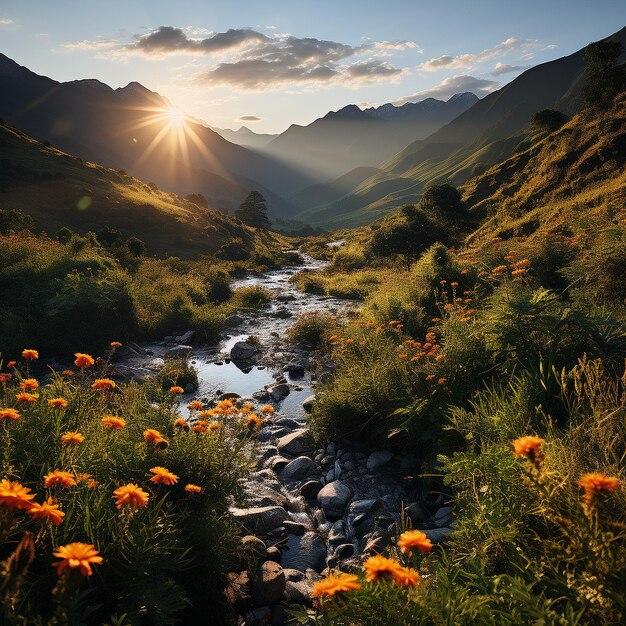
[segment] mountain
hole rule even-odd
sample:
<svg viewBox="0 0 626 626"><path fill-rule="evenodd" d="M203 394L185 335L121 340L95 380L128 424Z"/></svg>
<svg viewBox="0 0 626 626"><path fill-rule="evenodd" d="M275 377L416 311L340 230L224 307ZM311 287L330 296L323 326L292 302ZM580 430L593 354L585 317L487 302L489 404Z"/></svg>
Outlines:
<svg viewBox="0 0 626 626"><path fill-rule="evenodd" d="M36 227L52 233L66 226L77 232L98 231L106 226L120 230L125 234L138 236L146 243L148 254L165 257L174 254L182 258L191 258L215 252L223 244L234 239L243 241L251 249L259 237L272 238L272 234L258 233L221 213L195 204L176 194L162 191L125 173L88 162L31 138L15 128L0 123L0 208L5 209L21 209L33 217Z"/></svg>
<svg viewBox="0 0 626 626"><path fill-rule="evenodd" d="M37 139L50 141L61 149L86 159L129 172L178 193L203 193L215 206L236 207L251 189L258 189L266 196L270 210L275 214L289 214L293 208L281 196L313 182L311 178L284 164L228 141L204 125L189 119L182 125L172 122L168 114L172 106L165 98L135 82L116 90L96 80L80 80L61 83L34 73L0 53L0 117Z"/></svg>
<svg viewBox="0 0 626 626"><path fill-rule="evenodd" d="M483 173L493 165L511 156L525 138L529 120L534 113L545 108L555 108L571 116L578 110L580 91L584 82L583 49L574 54L536 66L526 71L502 88L484 97L463 113L425 139L416 141L381 165L381 170L360 184L343 198L323 207L303 212L298 217L313 224L323 223L329 226L354 226L370 222L392 207L418 201L425 186L433 182L446 179L457 186L472 176ZM626 49L626 27L607 39L621 42Z"/></svg>
<svg viewBox="0 0 626 626"><path fill-rule="evenodd" d="M241 126L238 130L223 129L212 127L211 128L225 139L235 144L253 149L262 149L271 141L279 135L275 134L261 134L253 131L245 126Z"/></svg>
<svg viewBox="0 0 626 626"><path fill-rule="evenodd" d="M455 95L446 102L430 98L424 101L397 106L390 104L364 110L353 104L329 113L306 126L292 125L263 148L263 152L285 163L299 163L322 179L333 179L357 167L377 165L407 145L410 140L424 138L471 107L479 99L473 93Z"/></svg>

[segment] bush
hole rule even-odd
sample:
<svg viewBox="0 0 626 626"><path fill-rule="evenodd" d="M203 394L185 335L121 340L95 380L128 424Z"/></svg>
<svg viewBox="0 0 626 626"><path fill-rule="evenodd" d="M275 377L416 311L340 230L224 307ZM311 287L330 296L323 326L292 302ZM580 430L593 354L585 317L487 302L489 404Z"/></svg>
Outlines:
<svg viewBox="0 0 626 626"><path fill-rule="evenodd" d="M232 299L232 306L237 309L246 310L252 310L261 308L271 302L273 295L270 291L260 286L251 286L249 287L243 287L234 291Z"/></svg>
<svg viewBox="0 0 626 626"><path fill-rule="evenodd" d="M327 346L331 336L338 328L337 317L318 312L308 312L300 315L296 321L288 330L288 336L291 341L296 344L307 345L314 349L319 349Z"/></svg>

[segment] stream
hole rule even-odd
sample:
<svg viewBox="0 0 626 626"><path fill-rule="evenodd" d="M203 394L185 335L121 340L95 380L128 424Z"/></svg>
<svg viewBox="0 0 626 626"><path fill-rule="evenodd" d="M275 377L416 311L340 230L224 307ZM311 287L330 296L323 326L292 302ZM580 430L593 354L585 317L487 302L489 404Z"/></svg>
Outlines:
<svg viewBox="0 0 626 626"><path fill-rule="evenodd" d="M257 468L245 482L246 501L231 509L231 513L249 534L243 542L256 543L263 554L259 580L267 580L268 589L259 591L256 582L246 602L242 602L246 587L244 572L234 581L230 599L241 614L245 624L284 624L284 605L308 603L311 585L327 567L346 571L358 567L364 555L384 550L407 522L425 531L435 544L451 532L452 511L440 493L432 492L419 477L420 459L386 449L369 449L355 441L335 441L319 448L307 426L307 417L314 400L320 356L308 349L289 344L286 332L302 312L321 311L339 316L348 314L352 304L342 299L302 293L289 279L300 270L321 271L328 263L302 254L303 263L234 280L232 288L262 286L275 293L272 302L258 311L238 313L227 318L227 329L217 346L187 345L192 336L188 333L142 347L141 353L126 354L115 365L122 375L141 377L155 374L163 366L163 357L187 353L198 374L198 389L188 389L179 406L186 417L186 403L197 398L209 406L225 394L236 395L238 403L272 404L276 409L258 433L259 453ZM281 587L280 594L271 595L271 585ZM246 359L235 358L237 354L246 354Z"/></svg>

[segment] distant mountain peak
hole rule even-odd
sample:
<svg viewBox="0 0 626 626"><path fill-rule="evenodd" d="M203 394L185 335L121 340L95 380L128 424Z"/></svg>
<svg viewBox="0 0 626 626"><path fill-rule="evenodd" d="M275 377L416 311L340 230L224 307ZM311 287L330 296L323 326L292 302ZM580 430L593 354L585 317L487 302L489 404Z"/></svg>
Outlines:
<svg viewBox="0 0 626 626"><path fill-rule="evenodd" d="M105 91L113 91L113 89L108 85L96 79L78 79L80 80L69 81L69 84L78 84Z"/></svg>
<svg viewBox="0 0 626 626"><path fill-rule="evenodd" d="M336 111L332 111L326 114L323 119L339 119L343 120L358 119L366 119L370 117L367 113L354 104L350 104Z"/></svg>
<svg viewBox="0 0 626 626"><path fill-rule="evenodd" d="M480 99L477 95L472 92L461 92L463 93L458 93L449 98L447 102L450 103L454 102L461 101L465 103L472 103L472 104L476 102Z"/></svg>

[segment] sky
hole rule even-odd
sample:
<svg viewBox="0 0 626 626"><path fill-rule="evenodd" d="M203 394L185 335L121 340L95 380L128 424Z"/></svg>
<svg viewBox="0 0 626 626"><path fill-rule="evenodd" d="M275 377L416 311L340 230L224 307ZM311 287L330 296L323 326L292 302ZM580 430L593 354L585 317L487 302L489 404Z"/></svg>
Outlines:
<svg viewBox="0 0 626 626"><path fill-rule="evenodd" d="M243 124L259 133L280 133L293 123L304 124L351 103L364 107L418 101L430 96L446 100L457 92L472 91L481 97L505 84L531 66L573 53L588 43L607 36L626 25L626 0L364 0L303 2L299 0L228 1L194 0L0 0L0 51L35 72L60 81L95 78L116 88L135 80L167 97L175 106L215 127L236 129Z"/></svg>

